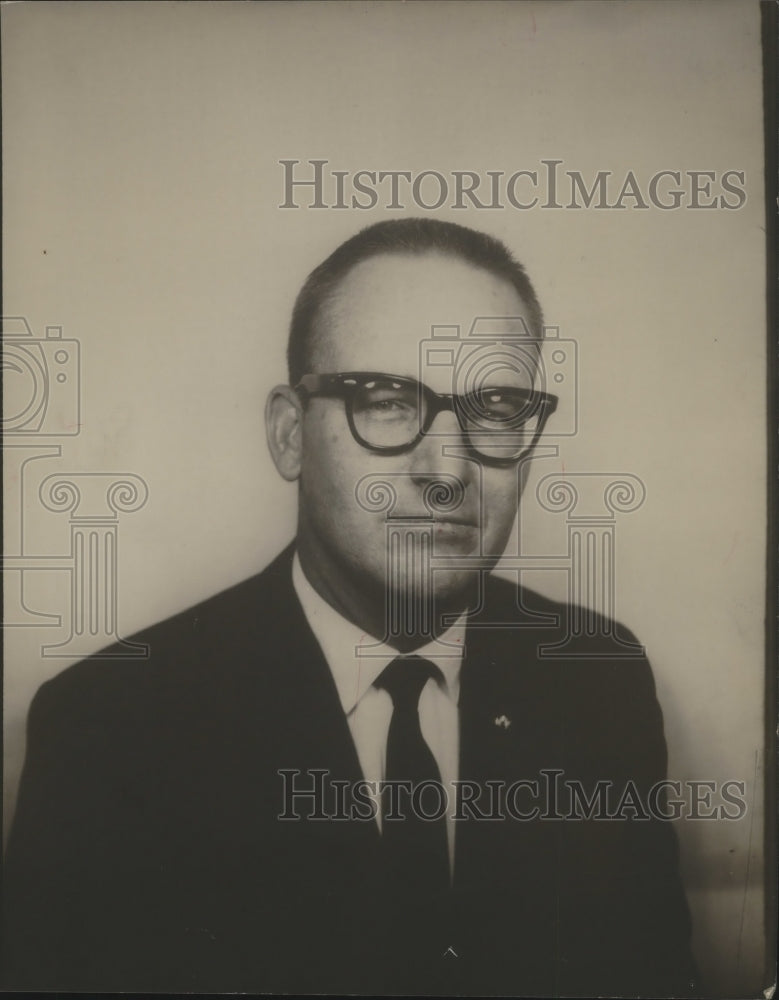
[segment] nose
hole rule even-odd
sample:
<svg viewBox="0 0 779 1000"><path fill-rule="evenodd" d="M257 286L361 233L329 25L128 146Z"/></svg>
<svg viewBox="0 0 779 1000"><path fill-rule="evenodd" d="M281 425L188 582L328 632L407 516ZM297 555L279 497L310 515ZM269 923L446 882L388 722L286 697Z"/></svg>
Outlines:
<svg viewBox="0 0 779 1000"><path fill-rule="evenodd" d="M466 452L464 438L455 413L451 411L444 411L437 414L429 430L410 454L410 469L412 480L419 486L425 487L437 480L451 483L452 479L459 480L460 488L464 491L473 480L475 472L472 461Z"/></svg>

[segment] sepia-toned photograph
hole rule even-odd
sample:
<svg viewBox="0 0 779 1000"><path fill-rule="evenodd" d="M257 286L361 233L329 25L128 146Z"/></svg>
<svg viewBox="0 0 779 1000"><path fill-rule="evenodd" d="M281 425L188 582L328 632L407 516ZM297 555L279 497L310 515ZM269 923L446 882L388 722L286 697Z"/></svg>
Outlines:
<svg viewBox="0 0 779 1000"><path fill-rule="evenodd" d="M776 972L774 600L767 455L771 454L771 255L775 109L776 10L758 2L485 0L81 3L44 1L2 6L4 600L2 937L0 990L8 992L715 998L772 997Z"/></svg>

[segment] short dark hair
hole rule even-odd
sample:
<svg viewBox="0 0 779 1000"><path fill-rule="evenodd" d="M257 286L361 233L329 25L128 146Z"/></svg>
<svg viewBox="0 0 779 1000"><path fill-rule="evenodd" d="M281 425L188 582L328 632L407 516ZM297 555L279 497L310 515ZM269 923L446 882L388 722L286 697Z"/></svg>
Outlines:
<svg viewBox="0 0 779 1000"><path fill-rule="evenodd" d="M315 323L321 307L330 300L349 271L362 261L381 254L420 254L435 251L457 257L506 281L513 286L529 311L531 333L540 339L543 335L543 316L536 294L523 266L516 260L501 241L486 234L458 224L427 218L412 217L379 222L364 229L343 243L308 276L297 297L293 310L289 335L287 357L290 383L295 386L310 369Z"/></svg>

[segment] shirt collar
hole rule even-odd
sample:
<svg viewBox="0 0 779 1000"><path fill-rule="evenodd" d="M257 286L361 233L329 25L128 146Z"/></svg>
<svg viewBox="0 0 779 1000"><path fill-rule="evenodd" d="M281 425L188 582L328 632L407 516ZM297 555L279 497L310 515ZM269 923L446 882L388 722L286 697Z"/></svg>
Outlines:
<svg viewBox="0 0 779 1000"><path fill-rule="evenodd" d="M344 712L348 715L388 664L399 655L397 650L386 643L376 640L343 617L321 597L306 578L296 552L293 559L292 574L293 585L307 620L321 648L333 676ZM439 637L417 650L414 654L432 661L440 670L444 679L438 683L456 706L459 696L460 673L464 651L467 613L463 612L456 622Z"/></svg>

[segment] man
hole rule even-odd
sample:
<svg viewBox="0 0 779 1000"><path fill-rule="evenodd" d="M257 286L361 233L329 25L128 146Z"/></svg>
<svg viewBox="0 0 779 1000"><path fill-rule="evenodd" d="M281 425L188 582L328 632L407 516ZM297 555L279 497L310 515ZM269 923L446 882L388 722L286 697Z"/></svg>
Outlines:
<svg viewBox="0 0 779 1000"><path fill-rule="evenodd" d="M378 223L345 243L309 277L294 307L289 346L290 385L275 388L267 404L268 443L280 475L299 486L298 538L263 573L144 633L152 658L142 664L112 660L110 650L64 672L41 689L30 711L28 753L6 864L6 985L60 989L478 994L678 994L692 989L689 925L672 829L645 809L652 788L665 775L665 744L650 668L641 656L544 657L566 633L569 610L488 575L511 535L528 458L556 401L536 385L541 310L525 272L496 240L450 223L409 219ZM462 341L455 365L420 362L420 346L436 330L467 332L491 316L492 344ZM592 792L605 781L612 805L630 791L630 807L611 819L577 815L558 778Z"/></svg>

